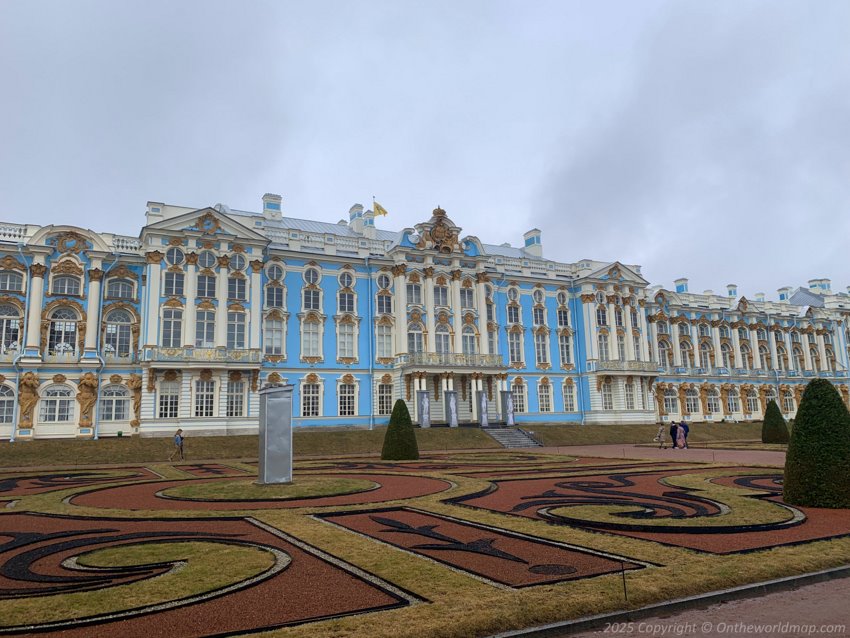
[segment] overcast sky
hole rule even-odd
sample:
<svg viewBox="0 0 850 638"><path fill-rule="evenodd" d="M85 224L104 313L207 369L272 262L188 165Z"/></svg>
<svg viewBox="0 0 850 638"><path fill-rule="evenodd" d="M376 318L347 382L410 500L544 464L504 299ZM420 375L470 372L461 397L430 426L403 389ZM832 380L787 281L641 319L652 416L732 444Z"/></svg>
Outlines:
<svg viewBox="0 0 850 638"><path fill-rule="evenodd" d="M587 258L642 264L646 279L670 287L677 276L690 277L690 291L721 290L733 282L748 296L826 276L842 291L850 282L850 1L750 1L432 1L173 2L0 0L0 221L69 224L137 236L147 200L200 207L222 202L234 208L258 211L265 191L283 195L285 215L336 222L356 201L368 206L373 195L391 214L377 225L395 230L428 218L438 203L463 230L489 243L521 244L524 230L542 228L545 256L567 262Z"/></svg>

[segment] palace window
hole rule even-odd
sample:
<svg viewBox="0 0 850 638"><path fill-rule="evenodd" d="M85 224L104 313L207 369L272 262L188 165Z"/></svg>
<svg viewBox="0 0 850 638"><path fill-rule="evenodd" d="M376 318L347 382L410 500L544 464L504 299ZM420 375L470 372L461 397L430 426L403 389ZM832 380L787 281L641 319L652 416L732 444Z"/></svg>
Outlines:
<svg viewBox="0 0 850 638"><path fill-rule="evenodd" d="M462 346L463 354L468 355L472 355L477 353L477 338L474 329L470 326L465 326L462 331Z"/></svg>
<svg viewBox="0 0 850 638"><path fill-rule="evenodd" d="M719 329L719 333L721 338L730 338L730 331L728 326L724 325L722 325Z"/></svg>
<svg viewBox="0 0 850 638"><path fill-rule="evenodd" d="M696 414L701 411L698 391L694 389L687 389L685 395L686 400L685 403L685 411L692 414Z"/></svg>
<svg viewBox="0 0 850 638"><path fill-rule="evenodd" d="M197 310L196 315L196 325L195 346L199 348L211 348L215 347L215 312L211 310Z"/></svg>
<svg viewBox="0 0 850 638"><path fill-rule="evenodd" d="M392 413L393 403L393 388L391 384L386 384L382 383L378 385L377 392L377 411L378 415L389 415Z"/></svg>
<svg viewBox="0 0 850 638"><path fill-rule="evenodd" d="M599 334L597 338L598 343L599 357L599 361L609 361L610 357L609 350L609 340L607 334Z"/></svg>
<svg viewBox="0 0 850 638"><path fill-rule="evenodd" d="M771 359L769 351L767 347L763 345L761 345L758 350L759 354L759 361L758 368L767 369L771 367Z"/></svg>
<svg viewBox="0 0 850 638"><path fill-rule="evenodd" d="M320 310L320 291L317 289L303 289L303 310Z"/></svg>
<svg viewBox="0 0 850 638"><path fill-rule="evenodd" d="M351 288L354 284L354 278L352 274L348 272L342 272L339 276L339 283L342 288Z"/></svg>
<svg viewBox="0 0 850 638"><path fill-rule="evenodd" d="M561 308L557 310L557 318L558 326L563 328L569 326L569 312L566 308Z"/></svg>
<svg viewBox="0 0 850 638"><path fill-rule="evenodd" d="M574 385L570 384L565 384L563 387L564 411L569 412L575 411L575 390Z"/></svg>
<svg viewBox="0 0 850 638"><path fill-rule="evenodd" d="M448 306L448 290L447 286L434 286L434 306Z"/></svg>
<svg viewBox="0 0 850 638"><path fill-rule="evenodd" d="M307 283L313 285L319 281L320 277L318 270L314 268L307 268L304 273L304 278Z"/></svg>
<svg viewBox="0 0 850 638"><path fill-rule="evenodd" d="M469 308L473 308L474 304L474 293L473 289L469 288L460 288L460 296L461 308L467 309Z"/></svg>
<svg viewBox="0 0 850 638"><path fill-rule="evenodd" d="M355 385L345 383L339 385L338 402L338 410L339 416L355 416Z"/></svg>
<svg viewBox="0 0 850 638"><path fill-rule="evenodd" d="M265 304L267 308L281 308L285 307L284 296L284 288L278 285L268 285L266 288L266 299Z"/></svg>
<svg viewBox="0 0 850 638"><path fill-rule="evenodd" d="M284 335L285 326L283 321L279 319L266 318L264 322L264 353L267 355L278 356L282 356L284 352Z"/></svg>
<svg viewBox="0 0 850 638"><path fill-rule="evenodd" d="M617 327L623 327L624 323L623 311L620 307L616 307L614 312L615 316L615 323Z"/></svg>
<svg viewBox="0 0 850 638"><path fill-rule="evenodd" d="M421 285L417 283L409 283L406 285L407 297L407 303L415 305L422 305Z"/></svg>
<svg viewBox="0 0 850 638"><path fill-rule="evenodd" d="M519 306L515 305L508 305L507 308L507 322L510 324L518 324L520 321L520 310Z"/></svg>
<svg viewBox="0 0 850 638"><path fill-rule="evenodd" d="M657 325L657 330L658 334L668 334L669 332L667 323L662 321L663 322L657 322L656 327Z"/></svg>
<svg viewBox="0 0 850 638"><path fill-rule="evenodd" d="M106 295L108 298L121 299L133 299L134 295L134 286L131 280L123 279L111 279L107 285Z"/></svg>
<svg viewBox="0 0 850 638"><path fill-rule="evenodd" d="M388 325L378 325L376 328L376 356L379 358L389 358L393 356L393 348L392 327Z"/></svg>
<svg viewBox="0 0 850 638"><path fill-rule="evenodd" d="M126 357L130 356L131 350L131 328L133 321L133 317L128 311L121 309L111 311L107 314L104 338L104 353L119 357Z"/></svg>
<svg viewBox="0 0 850 638"><path fill-rule="evenodd" d="M752 366L752 359L751 352L749 348L746 344L741 344L740 348L743 368L749 370Z"/></svg>
<svg viewBox="0 0 850 638"><path fill-rule="evenodd" d="M195 396L194 417L211 417L214 415L215 395L215 382L211 380L195 380Z"/></svg>
<svg viewBox="0 0 850 638"><path fill-rule="evenodd" d="M767 334L766 330L762 328L758 328L757 331L757 340L762 341L768 340L767 339Z"/></svg>
<svg viewBox="0 0 850 638"><path fill-rule="evenodd" d="M283 278L284 272L283 267L278 264L272 264L267 268L266 273L269 280L274 281L279 281Z"/></svg>
<svg viewBox="0 0 850 638"><path fill-rule="evenodd" d="M180 390L180 384L174 380L170 382L161 382L159 392L159 402L158 417L161 419L174 419L178 417Z"/></svg>
<svg viewBox="0 0 850 638"><path fill-rule="evenodd" d="M794 411L795 405L793 396L792 391L786 390L782 392L783 409L786 413Z"/></svg>
<svg viewBox="0 0 850 638"><path fill-rule="evenodd" d="M498 354L498 339L497 334L495 330L488 330L487 334L488 344L488 350L490 354Z"/></svg>
<svg viewBox="0 0 850 638"><path fill-rule="evenodd" d="M42 423L47 423L68 422L73 420L74 413L73 408L74 399L72 389L63 385L55 385L47 388L42 396L40 409L39 420Z"/></svg>
<svg viewBox="0 0 850 638"><path fill-rule="evenodd" d="M536 326L540 326L545 325L545 309L541 307L535 307L532 309L533 323Z"/></svg>
<svg viewBox="0 0 850 638"><path fill-rule="evenodd" d="M0 291L5 292L23 292L23 277L20 273L9 271L0 271Z"/></svg>
<svg viewBox="0 0 850 638"><path fill-rule="evenodd" d="M639 335L633 335L633 341L634 357L636 361L642 361L641 348L641 340Z"/></svg>
<svg viewBox="0 0 850 638"><path fill-rule="evenodd" d="M728 391L727 396L727 411L732 414L740 412L740 401L739 397L738 390L733 388Z"/></svg>
<svg viewBox="0 0 850 638"><path fill-rule="evenodd" d="M198 256L198 264L203 268L213 268L216 263L216 256L212 252L208 251L202 251Z"/></svg>
<svg viewBox="0 0 850 638"><path fill-rule="evenodd" d="M544 294L542 290L537 289L532 292L532 298L535 304L542 304L544 299Z"/></svg>
<svg viewBox="0 0 850 638"><path fill-rule="evenodd" d="M600 305L597 309L596 313L596 317L598 326L607 326L607 311L605 307Z"/></svg>
<svg viewBox="0 0 850 638"><path fill-rule="evenodd" d="M52 312L49 330L48 345L48 354L52 355L63 354L72 354L76 353L77 327L78 318L75 312L69 308L59 308Z"/></svg>
<svg viewBox="0 0 850 638"><path fill-rule="evenodd" d="M706 337L710 336L710 328L708 324L702 323L698 327L698 333L700 337Z"/></svg>
<svg viewBox="0 0 850 638"><path fill-rule="evenodd" d="M109 385L103 389L100 401L100 418L104 421L122 421L129 420L129 392L127 388L119 385Z"/></svg>
<svg viewBox="0 0 850 638"><path fill-rule="evenodd" d="M659 362L661 365L669 367L672 366L672 354L671 349L669 343L665 340L659 340L658 345Z"/></svg>
<svg viewBox="0 0 850 638"><path fill-rule="evenodd" d="M55 295L71 295L76 296L80 295L81 286L79 278L74 276L58 276L53 279L52 292Z"/></svg>
<svg viewBox="0 0 850 638"><path fill-rule="evenodd" d="M700 367L707 369L711 366L711 359L712 347L708 343L704 343L700 345Z"/></svg>
<svg viewBox="0 0 850 638"><path fill-rule="evenodd" d="M0 385L0 423L12 423L14 418L15 394L11 387L5 385Z"/></svg>
<svg viewBox="0 0 850 638"><path fill-rule="evenodd" d="M523 361L521 341L521 334L518 332L511 332L508 334L509 356L511 364L521 363Z"/></svg>
<svg viewBox="0 0 850 638"><path fill-rule="evenodd" d="M518 300L519 296L518 290L515 288L510 288L507 292L507 296L510 302L515 302Z"/></svg>
<svg viewBox="0 0 850 638"><path fill-rule="evenodd" d="M424 343L423 332L421 324L413 323L408 326L408 352L412 354L424 352Z"/></svg>
<svg viewBox="0 0 850 638"><path fill-rule="evenodd" d="M511 387L515 413L526 413L525 387L524 384L514 383Z"/></svg>
<svg viewBox="0 0 850 638"><path fill-rule="evenodd" d="M246 300L246 280L242 277L228 277L228 300L238 300L242 301Z"/></svg>
<svg viewBox="0 0 850 638"><path fill-rule="evenodd" d="M627 410L631 410L635 409L635 400L634 383L630 381L625 383L624 388L625 407Z"/></svg>
<svg viewBox="0 0 850 638"><path fill-rule="evenodd" d="M337 358L355 358L355 325L351 323L340 323L338 327Z"/></svg>
<svg viewBox="0 0 850 638"><path fill-rule="evenodd" d="M183 263L185 259L183 251L178 248L174 247L167 250L165 258L167 264L172 265L179 265Z"/></svg>
<svg viewBox="0 0 850 638"><path fill-rule="evenodd" d="M226 413L227 417L244 417L245 391L246 385L244 381L237 381L229 380L227 386L227 398Z"/></svg>
<svg viewBox="0 0 850 638"><path fill-rule="evenodd" d="M707 391L707 399L706 403L707 407L708 414L717 414L721 411L719 392L715 389Z"/></svg>
<svg viewBox="0 0 850 638"><path fill-rule="evenodd" d="M184 281L185 277L183 273L166 272L164 278L164 296L183 296L184 292Z"/></svg>
<svg viewBox="0 0 850 638"><path fill-rule="evenodd" d="M780 345L776 345L777 357L777 366L776 366L778 370L784 372L786 368L787 353L784 347Z"/></svg>
<svg viewBox="0 0 850 638"><path fill-rule="evenodd" d="M547 383L540 383L538 386L538 390L539 412L552 412L551 385Z"/></svg>
<svg viewBox="0 0 850 638"><path fill-rule="evenodd" d="M380 293L377 297L377 310L378 314L392 314L392 296L387 293Z"/></svg>
<svg viewBox="0 0 850 638"><path fill-rule="evenodd" d="M229 262L229 269L236 271L240 271L244 269L246 265L246 260L244 256L238 253L231 255Z"/></svg>
<svg viewBox="0 0 850 638"><path fill-rule="evenodd" d="M632 309L630 312L631 328L639 328L640 326L638 314L636 310Z"/></svg>
<svg viewBox="0 0 850 638"><path fill-rule="evenodd" d="M340 292L338 296L338 313L354 313L354 294L349 292Z"/></svg>
<svg viewBox="0 0 850 638"><path fill-rule="evenodd" d="M753 414L759 412L759 404L757 395L755 390L751 389L746 392L747 410L747 414Z"/></svg>
<svg viewBox="0 0 850 638"><path fill-rule="evenodd" d="M694 362L693 357L693 352L690 342L680 342L680 352L682 361L682 365L688 367L692 367Z"/></svg>
<svg viewBox="0 0 850 638"><path fill-rule="evenodd" d="M319 322L315 320L306 320L302 325L302 344L301 351L302 357L321 357L320 340L320 336L321 328Z"/></svg>
<svg viewBox="0 0 850 638"><path fill-rule="evenodd" d="M216 295L216 276L208 275L199 274L197 277L197 298L214 298Z"/></svg>
<svg viewBox="0 0 850 638"><path fill-rule="evenodd" d="M486 317L487 321L495 321L495 308L493 302L486 302Z"/></svg>
<svg viewBox="0 0 850 638"><path fill-rule="evenodd" d="M390 276L385 273L378 274L377 281L378 287L381 289L387 289L391 288L392 284L392 280L391 280Z"/></svg>
<svg viewBox="0 0 850 638"><path fill-rule="evenodd" d="M690 336L690 327L688 323L683 322L678 324L678 332L680 336Z"/></svg>
<svg viewBox="0 0 850 638"><path fill-rule="evenodd" d="M722 363L724 368L730 368L734 360L732 349L728 344L722 344L721 349Z"/></svg>
<svg viewBox="0 0 850 638"><path fill-rule="evenodd" d="M564 291L558 291L556 295L556 300L559 305L566 306L568 301L568 294Z"/></svg>
<svg viewBox="0 0 850 638"><path fill-rule="evenodd" d="M625 335L621 334L617 334L617 343L618 361L626 361Z"/></svg>
<svg viewBox="0 0 850 638"><path fill-rule="evenodd" d="M242 349L246 347L246 315L242 312L227 312L227 349Z"/></svg>
<svg viewBox="0 0 850 638"><path fill-rule="evenodd" d="M320 388L318 383L304 383L301 387L301 417L316 417L320 416Z"/></svg>
<svg viewBox="0 0 850 638"><path fill-rule="evenodd" d="M562 365L567 365L572 363L571 350L571 336L565 333L559 334L559 350L561 362Z"/></svg>
<svg viewBox="0 0 850 638"><path fill-rule="evenodd" d="M605 380L601 385L602 410L613 410L613 393L612 382L609 380Z"/></svg>
<svg viewBox="0 0 850 638"><path fill-rule="evenodd" d="M673 414L678 412L678 397L675 389L671 388L667 388L664 392L664 403L665 411L669 414Z"/></svg>
<svg viewBox="0 0 850 638"><path fill-rule="evenodd" d="M443 354L450 353L451 351L449 328L446 324L438 324L435 328L435 349L438 354Z"/></svg>
<svg viewBox="0 0 850 638"><path fill-rule="evenodd" d="M5 353L18 351L20 347L20 316L18 308L11 304L2 304L0 307L0 352Z"/></svg>

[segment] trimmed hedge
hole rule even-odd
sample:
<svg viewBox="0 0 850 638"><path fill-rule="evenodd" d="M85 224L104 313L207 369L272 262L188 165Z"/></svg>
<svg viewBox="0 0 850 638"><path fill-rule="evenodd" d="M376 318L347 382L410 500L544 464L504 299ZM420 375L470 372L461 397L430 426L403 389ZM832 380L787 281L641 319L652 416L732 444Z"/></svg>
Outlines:
<svg viewBox="0 0 850 638"><path fill-rule="evenodd" d="M403 400L399 398L394 405L390 420L385 436L381 456L382 460L419 460L419 453L415 433L407 406Z"/></svg>
<svg viewBox="0 0 850 638"><path fill-rule="evenodd" d="M777 404L774 400L770 400L767 405L763 423L761 437L762 443L784 444L789 442L789 431L785 420Z"/></svg>
<svg viewBox="0 0 850 638"><path fill-rule="evenodd" d="M850 414L839 393L830 382L824 379L815 379L808 384L802 397L793 428L786 457L783 500L790 504L815 507L838 508L850 508Z"/></svg>

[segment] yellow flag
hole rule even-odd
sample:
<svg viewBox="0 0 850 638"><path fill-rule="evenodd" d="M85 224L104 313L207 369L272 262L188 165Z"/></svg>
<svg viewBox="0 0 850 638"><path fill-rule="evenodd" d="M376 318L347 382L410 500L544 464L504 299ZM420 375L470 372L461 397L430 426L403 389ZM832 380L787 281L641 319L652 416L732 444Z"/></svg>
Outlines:
<svg viewBox="0 0 850 638"><path fill-rule="evenodd" d="M386 216L388 213L388 211L378 203L375 201L373 202L374 216Z"/></svg>

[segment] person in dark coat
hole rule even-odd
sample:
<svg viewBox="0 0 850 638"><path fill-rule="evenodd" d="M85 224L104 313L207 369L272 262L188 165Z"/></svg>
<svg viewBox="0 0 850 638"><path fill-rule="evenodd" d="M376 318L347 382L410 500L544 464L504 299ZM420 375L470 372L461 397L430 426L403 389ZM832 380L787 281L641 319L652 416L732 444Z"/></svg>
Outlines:
<svg viewBox="0 0 850 638"><path fill-rule="evenodd" d="M677 449L677 434L678 426L676 422L672 421L670 425L669 432L672 441L671 445L672 449Z"/></svg>

